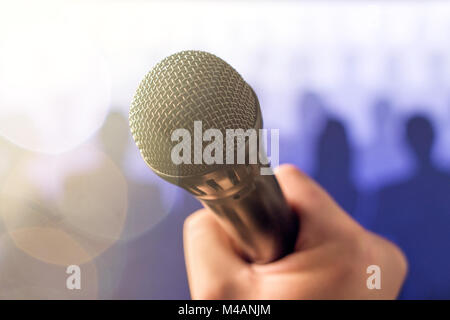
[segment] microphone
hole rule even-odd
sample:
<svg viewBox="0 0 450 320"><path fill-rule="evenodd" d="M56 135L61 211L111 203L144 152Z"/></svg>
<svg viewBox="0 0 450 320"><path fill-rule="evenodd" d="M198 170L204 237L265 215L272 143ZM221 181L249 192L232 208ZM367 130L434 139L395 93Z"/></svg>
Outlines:
<svg viewBox="0 0 450 320"><path fill-rule="evenodd" d="M231 238L236 248L249 262L266 263L276 260L293 251L298 233L299 223L297 216L286 203L274 174L264 174L262 170L271 170L265 164L254 162L256 151L254 137L258 141L260 158L267 159L261 145L262 135L247 136L244 143L233 144L241 137L229 135L230 132L259 132L262 127L262 118L258 100L253 90L229 64L216 56L207 52L190 50L176 53L160 61L142 80L134 96L129 113L130 126L133 137L147 165L160 177L190 192L217 216L219 221ZM223 136L226 136L227 147L223 148Z"/></svg>

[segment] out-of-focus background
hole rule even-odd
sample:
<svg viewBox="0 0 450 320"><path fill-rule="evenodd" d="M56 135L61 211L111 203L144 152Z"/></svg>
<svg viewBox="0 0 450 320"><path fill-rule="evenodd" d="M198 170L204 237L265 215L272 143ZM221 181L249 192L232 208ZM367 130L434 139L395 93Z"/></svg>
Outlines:
<svg viewBox="0 0 450 320"><path fill-rule="evenodd" d="M266 128L280 128L280 161L294 163L318 180L352 216L366 227L387 237L401 246L408 256L410 271L400 298L450 298L450 3L445 1L153 1L136 0L82 1L15 0L0 3L0 298L115 299L189 299L182 247L182 225L185 217L201 205L184 191L158 179L144 163L129 133L127 114L131 99L139 82L155 63L170 54L187 49L206 50L219 56L236 68L255 90L259 98ZM82 290L66 290L66 266L81 265Z"/></svg>

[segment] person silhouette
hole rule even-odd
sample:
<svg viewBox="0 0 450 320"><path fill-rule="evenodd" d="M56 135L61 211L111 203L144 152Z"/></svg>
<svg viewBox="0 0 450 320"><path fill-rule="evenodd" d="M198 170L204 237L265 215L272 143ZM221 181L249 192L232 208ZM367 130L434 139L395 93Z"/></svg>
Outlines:
<svg viewBox="0 0 450 320"><path fill-rule="evenodd" d="M401 139L397 138L402 135L398 131L397 118L392 101L388 96L378 96L374 101L371 110L371 115L373 119L373 129L374 135L370 142L358 152L359 164L358 171L358 180L365 190L371 193L378 191L380 187L398 180L407 173L410 167L406 153L403 147ZM388 159L390 161L382 161Z"/></svg>
<svg viewBox="0 0 450 320"><path fill-rule="evenodd" d="M320 94L310 90L306 90L299 96L298 117L298 127L296 130L296 137L288 139L281 136L280 145L280 161L292 163L296 165L308 174L313 174L316 162L315 160L317 141L319 135L323 129L326 121L325 108L325 104Z"/></svg>
<svg viewBox="0 0 450 320"><path fill-rule="evenodd" d="M424 115L414 115L406 122L406 140L414 156L416 164L415 174L404 181L385 187L379 192L377 213L371 227L373 231L383 235L395 242L403 249L409 262L409 273L400 297L406 299L450 299L450 257L448 253L450 249L450 234L448 230L450 223L450 176L434 167L431 158L431 153L435 138L435 133L431 121Z"/></svg>
<svg viewBox="0 0 450 320"><path fill-rule="evenodd" d="M435 153L435 157L438 166L444 170L450 170L450 110L450 101L447 97L446 111L444 115L440 119L440 130L439 139L436 143Z"/></svg>
<svg viewBox="0 0 450 320"><path fill-rule="evenodd" d="M324 130L319 138L317 154L317 159L318 167L315 176L316 179L333 197L346 211L353 215L355 214L358 198L358 193L351 177L352 151L348 140L348 136L344 125L339 121L335 119L329 119L326 124Z"/></svg>

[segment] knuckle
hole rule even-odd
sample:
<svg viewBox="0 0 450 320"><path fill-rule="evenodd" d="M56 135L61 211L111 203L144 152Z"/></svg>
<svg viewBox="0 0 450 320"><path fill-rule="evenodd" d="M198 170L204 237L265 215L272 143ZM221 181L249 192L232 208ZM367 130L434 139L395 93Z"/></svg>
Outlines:
<svg viewBox="0 0 450 320"><path fill-rule="evenodd" d="M221 278L217 277L213 282L203 283L203 285L196 290L192 290L192 297L196 299L207 300L220 300L249 299L257 299L263 297L259 294L262 293L260 279L250 268L244 268L231 275L226 276Z"/></svg>
<svg viewBox="0 0 450 320"><path fill-rule="evenodd" d="M408 261L405 255L399 247L395 246L395 249L398 255L399 265L401 277L404 279L406 277L409 268Z"/></svg>
<svg viewBox="0 0 450 320"><path fill-rule="evenodd" d="M365 240L366 238L356 234L348 238L341 244L342 252L341 251L339 262L336 266L338 276L342 279L350 278L356 275L361 273L361 270L365 270L365 268L361 268L361 266L365 266L369 260L368 257L369 249Z"/></svg>
<svg viewBox="0 0 450 320"><path fill-rule="evenodd" d="M282 175L286 174L287 175L295 175L304 176L304 175L300 170L299 168L292 164L282 164L276 169L276 173Z"/></svg>
<svg viewBox="0 0 450 320"><path fill-rule="evenodd" d="M204 224L205 216L205 209L201 209L196 211L187 217L184 222L183 227L184 232L188 232Z"/></svg>
<svg viewBox="0 0 450 320"><path fill-rule="evenodd" d="M302 192L310 203L316 204L320 205L324 199L323 191L317 186L312 184L305 184L302 189Z"/></svg>
<svg viewBox="0 0 450 320"><path fill-rule="evenodd" d="M218 280L213 283L209 283L207 286L203 286L192 292L193 299L204 300L218 300L225 299L230 296L229 291L230 286L224 281Z"/></svg>

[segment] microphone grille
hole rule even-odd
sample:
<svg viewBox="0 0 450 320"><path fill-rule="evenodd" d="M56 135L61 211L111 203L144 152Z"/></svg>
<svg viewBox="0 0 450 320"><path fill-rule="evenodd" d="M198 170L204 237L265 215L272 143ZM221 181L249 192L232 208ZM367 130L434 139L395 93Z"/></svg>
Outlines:
<svg viewBox="0 0 450 320"><path fill-rule="evenodd" d="M153 170L166 175L175 176L186 176L203 174L214 170L217 166L202 164L183 164L175 165L171 159L171 150L178 142L171 141L171 136L174 130L181 128L188 130L191 135L191 161L193 161L194 143L194 121L202 121L203 132L210 128L222 130L225 148L225 129L242 129L246 130L255 127L259 106L256 96L251 88L238 73L227 63L213 54L201 51L182 51L166 58L159 62L142 80L134 96L129 114L131 131L134 139L144 159Z"/></svg>

